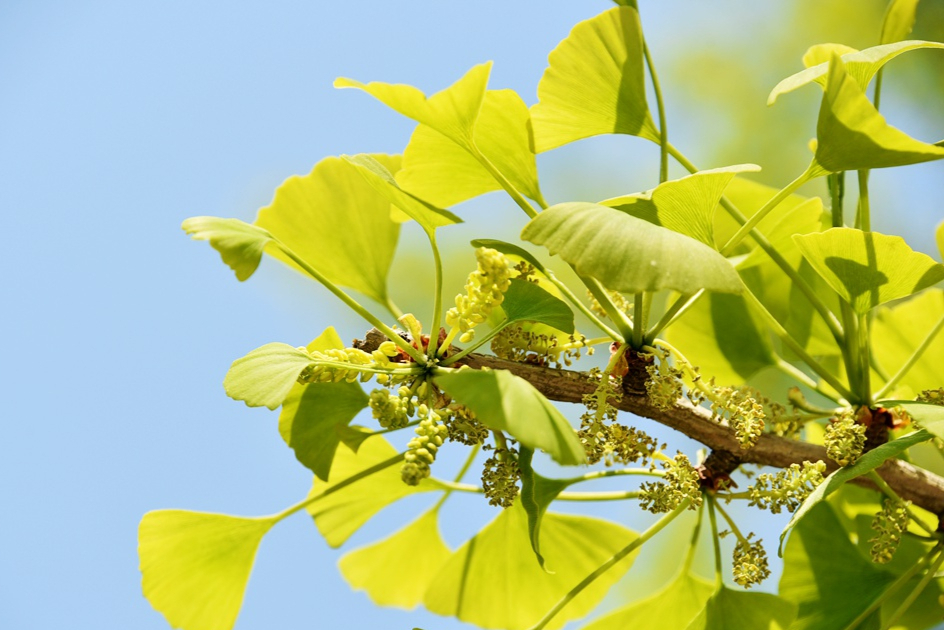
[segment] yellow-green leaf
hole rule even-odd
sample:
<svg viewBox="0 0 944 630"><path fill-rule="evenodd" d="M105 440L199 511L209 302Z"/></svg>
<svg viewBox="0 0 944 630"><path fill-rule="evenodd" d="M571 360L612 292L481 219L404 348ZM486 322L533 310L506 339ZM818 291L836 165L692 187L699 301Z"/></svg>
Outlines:
<svg viewBox="0 0 944 630"><path fill-rule="evenodd" d="M395 175L402 188L431 203L441 207L448 207L488 192L501 189L500 184L471 153L432 128L422 124L417 126L404 153L402 170ZM527 106L513 90L487 90L474 131L474 142L479 151L505 175L515 188L532 199L541 200L534 150L530 116Z"/></svg>
<svg viewBox="0 0 944 630"><path fill-rule="evenodd" d="M219 252L222 259L235 273L238 280L244 281L250 277L258 267L267 244L272 242L272 235L265 230L236 219L205 216L187 218L182 224L181 228L195 240L208 240L213 248Z"/></svg>
<svg viewBox="0 0 944 630"><path fill-rule="evenodd" d="M918 292L944 279L944 265L937 263L925 254L913 251L901 237L863 231L851 228L832 228L824 232L793 236L803 255L832 288L860 314L866 313L877 305Z"/></svg>
<svg viewBox="0 0 944 630"><path fill-rule="evenodd" d="M922 142L889 125L868 98L859 82L846 71L844 63L834 56L830 63L817 126L817 144L814 161L825 170L832 172L900 166L944 158L944 147Z"/></svg>
<svg viewBox="0 0 944 630"><path fill-rule="evenodd" d="M890 307L881 307L875 311L871 328L872 350L876 360L890 374L895 374L912 355L944 315L944 290L929 290L909 300ZM894 390L898 398L912 398L923 390L944 386L944 337L943 332L937 334L920 358L903 376Z"/></svg>
<svg viewBox="0 0 944 630"><path fill-rule="evenodd" d="M920 0L892 0L887 9L883 22L880 43L885 44L901 41L910 34L915 23L917 7Z"/></svg>
<svg viewBox="0 0 944 630"><path fill-rule="evenodd" d="M528 543L527 517L517 501L453 554L432 582L424 598L424 605L434 613L452 616L484 628L501 628L509 630L524 630L537 622L573 587L636 537L635 533L619 525L594 518L547 513L544 518L541 536L548 564L555 572L547 574L536 561ZM593 609L633 562L636 554L630 554L592 583L577 596L546 626L550 629L560 628L567 620L582 617Z"/></svg>
<svg viewBox="0 0 944 630"><path fill-rule="evenodd" d="M512 279L501 306L507 323L528 321L542 323L560 331L570 334L574 333L574 316L567 304L544 289L537 284L526 280Z"/></svg>
<svg viewBox="0 0 944 630"><path fill-rule="evenodd" d="M281 405L295 384L300 373L312 362L312 358L305 349L278 342L267 344L234 361L224 379L224 388L228 396L234 399L243 401L250 407L265 406L272 410Z"/></svg>
<svg viewBox="0 0 944 630"><path fill-rule="evenodd" d="M622 607L596 620L583 628L583 630L625 630L629 628L636 630L665 630L686 628L703 609L715 590L715 584L690 573L684 572L663 589L647 598Z"/></svg>
<svg viewBox="0 0 944 630"><path fill-rule="evenodd" d="M277 522L274 518L248 518L219 514L172 510L151 511L143 517L138 531L140 567L144 594L154 608L161 612L172 627L187 630L230 630L235 624L259 543L268 530Z"/></svg>
<svg viewBox="0 0 944 630"><path fill-rule="evenodd" d="M570 481L543 477L535 472L532 466L533 450L523 446L519 450L518 464L521 480L520 502L527 515L529 540L540 566L546 569L545 560L540 550L540 531L543 518L550 505L563 489L570 485Z"/></svg>
<svg viewBox="0 0 944 630"><path fill-rule="evenodd" d="M290 177L277 190L271 204L259 211L255 224L266 229L302 259L332 282L355 290L383 303L387 296L387 277L399 237L399 225L391 220L389 201L365 182L354 167L338 157L329 157L319 161L308 175ZM400 166L400 156L378 155L372 157L394 173ZM282 254L275 253L276 257L297 270L297 265Z"/></svg>
<svg viewBox="0 0 944 630"><path fill-rule="evenodd" d="M939 252L941 256L942 260L944 260L944 220L937 226L936 233L936 240Z"/></svg>
<svg viewBox="0 0 944 630"><path fill-rule="evenodd" d="M802 203L788 212L769 230L765 234L768 241L784 258L790 260L796 257L798 252L797 247L792 237L797 234L806 234L820 231L823 223L824 215L822 200L817 196ZM768 254L760 248L755 248L744 260L737 264L737 270L742 271L757 265L764 264L771 260Z"/></svg>
<svg viewBox="0 0 944 630"><path fill-rule="evenodd" d="M634 135L658 142L659 134L650 116L645 94L643 62L643 38L638 12L631 7L615 7L595 17L577 24L568 36L549 54L549 65L538 84L538 103L531 107L536 152L540 153L586 137L602 134L617 133Z"/></svg>
<svg viewBox="0 0 944 630"><path fill-rule="evenodd" d="M732 589L722 586L708 601L701 613L687 626L687 630L788 630L797 614L797 607L792 603L780 597L766 593L751 593Z"/></svg>
<svg viewBox="0 0 944 630"><path fill-rule="evenodd" d="M421 602L430 583L451 555L439 532L437 510L430 510L402 529L387 538L351 552L341 558L338 564L344 578L354 590L364 590L375 604L382 606L393 606L410 610Z"/></svg>
<svg viewBox="0 0 944 630"><path fill-rule="evenodd" d="M473 66L463 77L447 88L427 98L423 92L413 86L378 82L362 83L348 78L337 78L334 83L335 88L358 88L368 93L392 109L420 123L428 126L462 146L471 149L474 137L473 132L484 98L491 68L491 62Z"/></svg>
<svg viewBox="0 0 944 630"><path fill-rule="evenodd" d="M740 212L749 218L755 214L772 198L778 193L778 189L765 185L744 177L737 177L731 181L725 191L725 197L738 208ZM806 197L794 193L789 196L757 224L756 229L765 235L784 216L798 205L807 201ZM716 248L720 249L737 231L741 226L726 210L720 209L714 213L714 229ZM734 253L741 253L754 244L751 239L744 239Z"/></svg>
<svg viewBox="0 0 944 630"><path fill-rule="evenodd" d="M703 288L712 291L739 293L742 285L736 271L729 261L711 247L692 238L603 205L581 202L556 204L527 223L521 234L522 239L546 247L552 255L558 254L581 275L596 278L609 289L631 293L672 289L689 294Z"/></svg>
<svg viewBox="0 0 944 630"><path fill-rule="evenodd" d="M828 63L834 54L841 56L853 53L860 52L856 49L843 44L833 43L824 43L811 46L802 57L804 67L809 68L824 63Z"/></svg>
<svg viewBox="0 0 944 630"><path fill-rule="evenodd" d="M751 164L743 164L698 172L680 179L664 182L652 190L605 200L599 204L617 209L656 225L662 226L695 239L714 248L713 220L716 207L729 183L738 173L759 171L761 167Z"/></svg>
<svg viewBox="0 0 944 630"><path fill-rule="evenodd" d="M313 503L307 508L319 530L331 547L339 547L355 532L371 518L386 506L414 493L435 490L435 486L426 479L417 486L408 486L400 479L400 465L393 465L356 482ZM316 478L310 496L317 495L332 487L336 483L396 455L396 451L383 437L377 436L367 439L355 453L346 448L338 448L330 472L328 482L322 482Z"/></svg>

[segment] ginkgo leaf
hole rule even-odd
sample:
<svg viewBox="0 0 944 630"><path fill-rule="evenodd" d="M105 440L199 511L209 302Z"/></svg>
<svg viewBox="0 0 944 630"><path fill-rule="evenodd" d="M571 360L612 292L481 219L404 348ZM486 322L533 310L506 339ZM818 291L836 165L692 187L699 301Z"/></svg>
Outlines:
<svg viewBox="0 0 944 630"><path fill-rule="evenodd" d="M172 627L187 630L230 630L236 621L259 543L268 530L278 521L275 517L251 518L178 510L159 510L145 514L138 529L138 548L144 595L156 610L162 613Z"/></svg>
<svg viewBox="0 0 944 630"><path fill-rule="evenodd" d="M346 78L337 78L334 83L335 88L358 88L368 93L392 109L435 130L458 144L471 150L474 129L485 95L491 67L491 62L473 66L463 77L447 88L427 98L422 91L410 85L373 82L365 84Z"/></svg>
<svg viewBox="0 0 944 630"><path fill-rule="evenodd" d="M915 139L889 125L867 97L861 85L847 72L843 63L837 56L831 60L817 125L817 143L814 162L829 172L902 166L944 158L944 147L925 143Z"/></svg>
<svg viewBox="0 0 944 630"><path fill-rule="evenodd" d="M424 479L418 486L410 486L401 481L400 466L392 465L312 503L307 509L313 518L318 529L331 547L339 547L355 532L382 509L402 498L415 493L436 490L436 486ZM337 483L395 456L397 451L381 436L375 436L365 441L355 454L347 448L338 448L326 483L315 478L310 496L321 494Z"/></svg>
<svg viewBox="0 0 944 630"><path fill-rule="evenodd" d="M821 198L814 197L794 208L782 217L765 235L769 243L786 259L794 257L798 252L797 246L793 239L795 234L807 234L820 231L825 215ZM755 248L743 261L737 264L737 269L741 271L770 261L769 255L759 248Z"/></svg>
<svg viewBox="0 0 944 630"><path fill-rule="evenodd" d="M715 245L713 230L713 217L718 203L730 181L739 173L760 171L760 167L750 164L744 164L697 172L677 180L667 181L648 191L605 200L599 204L615 208L656 225L662 226L695 239L711 247Z"/></svg>
<svg viewBox="0 0 944 630"><path fill-rule="evenodd" d="M541 567L547 569L544 558L540 551L540 530L544 515L552 502L570 482L564 480L552 479L544 477L535 472L532 466L533 450L522 446L518 458L518 465L521 481L520 502L527 515L528 523L528 536L533 550Z"/></svg>
<svg viewBox="0 0 944 630"><path fill-rule="evenodd" d="M432 580L452 554L439 533L437 510L429 510L407 526L387 538L351 552L341 558L338 565L343 577L354 590L364 590L375 604L382 606L393 606L410 610L420 603Z"/></svg>
<svg viewBox="0 0 944 630"><path fill-rule="evenodd" d="M368 399L359 384L346 382L299 384L295 383L282 404L282 410L279 417L279 431L286 444L293 449L297 460L311 470L320 480L327 480L339 445L343 441L349 444L352 436L348 425L359 412L367 406ZM329 327L306 347L309 352L343 348L344 344L333 327ZM359 435L361 442L367 436Z"/></svg>
<svg viewBox="0 0 944 630"><path fill-rule="evenodd" d="M778 193L778 189L768 186L744 177L735 177L725 189L725 197L743 214L748 218L752 217L771 199ZM755 229L765 235L787 214L801 204L809 200L808 198L794 193L782 201L758 223ZM725 210L715 211L713 225L715 237L715 248L720 249L742 226ZM741 253L750 249L753 245L752 239L746 238L738 246L733 253Z"/></svg>
<svg viewBox="0 0 944 630"><path fill-rule="evenodd" d="M645 94L643 62L643 35L637 11L629 7L616 7L576 25L567 37L549 54L549 65L538 84L538 102L531 107L536 152L540 153L583 138L601 134L617 133L634 135L658 142L659 134L650 116Z"/></svg>
<svg viewBox="0 0 944 630"><path fill-rule="evenodd" d="M937 263L925 254L913 251L901 237L863 231L851 228L832 228L824 232L793 236L803 255L832 288L860 314L866 313L877 305L918 292L944 279L944 265Z"/></svg>
<svg viewBox="0 0 944 630"><path fill-rule="evenodd" d="M573 313L566 303L551 294L535 283L519 279L512 279L508 289L505 293L501 308L508 323L527 321L542 323L569 334L574 333L574 317Z"/></svg>
<svg viewBox="0 0 944 630"><path fill-rule="evenodd" d="M944 259L944 220L936 227L936 239L938 250L943 261Z"/></svg>
<svg viewBox="0 0 944 630"><path fill-rule="evenodd" d="M267 344L234 361L224 379L224 388L228 396L234 399L243 401L250 407L264 406L274 410L285 400L301 372L312 363L312 356L303 348L297 348L281 342Z"/></svg>
<svg viewBox="0 0 944 630"><path fill-rule="evenodd" d="M901 41L911 33L916 19L916 13L919 0L892 0L888 7L884 17L880 39L881 45Z"/></svg>
<svg viewBox="0 0 944 630"><path fill-rule="evenodd" d="M341 156L344 160L353 165L365 180L379 193L404 213L401 217L394 215L395 220L407 220L411 218L417 221L428 233L439 227L463 222L460 218L448 211L434 206L401 189L389 171L379 162L366 153L353 156Z"/></svg>
<svg viewBox="0 0 944 630"><path fill-rule="evenodd" d="M886 407L893 407L904 410L918 426L936 437L944 439L944 406L936 404L905 400L885 400L875 403Z"/></svg>
<svg viewBox="0 0 944 630"><path fill-rule="evenodd" d="M768 97L767 104L772 105L779 96L814 82L826 88L830 62L833 55L839 55L850 78L854 80L862 90L866 88L876 73L887 63L896 57L909 51L921 49L944 49L944 44L930 41L911 40L888 43L859 51L839 44L821 44L810 49L804 57L804 63L807 69L786 78L775 86ZM815 64L807 63L815 60Z"/></svg>
<svg viewBox="0 0 944 630"><path fill-rule="evenodd" d="M527 381L505 370L476 370L465 367L451 372L439 372L434 379L435 383L458 402L470 408L475 414L479 422L493 429L507 432L525 446L546 451L554 460L563 465L578 465L586 462L585 451L570 423L544 396Z"/></svg>
<svg viewBox="0 0 944 630"><path fill-rule="evenodd" d="M403 156L403 169L396 174L396 180L404 189L437 206L448 207L488 192L501 189L501 185L471 153L440 133L425 125L418 125L412 135ZM519 95L512 90L487 90L474 131L474 142L479 151L503 173L515 188L532 199L541 200L542 196L539 188L529 110Z"/></svg>
<svg viewBox="0 0 944 630"><path fill-rule="evenodd" d="M944 291L933 289L918 295L911 299L890 307L880 307L874 311L871 328L871 341L873 356L892 375L900 369L944 316ZM941 387L944 382L944 362L939 359L944 356L944 330L935 337L922 355L902 377L895 389L896 395L913 397L923 390Z"/></svg>
<svg viewBox="0 0 944 630"><path fill-rule="evenodd" d="M349 163L339 157L329 157L319 161L308 175L290 177L277 189L272 203L259 211L254 224L267 230L306 262L335 284L351 288L383 303L387 296L387 277L399 237L399 225L390 219L390 202L367 183ZM371 157L390 171L396 172L400 165L400 157L378 154ZM299 269L295 263L279 252L274 255L293 268Z"/></svg>
<svg viewBox="0 0 944 630"><path fill-rule="evenodd" d="M545 516L541 534L548 562L555 572L548 574L539 566L527 544L527 517L517 501L453 554L433 580L424 598L424 605L434 613L452 616L480 627L524 630L537 622L569 591L589 574L636 538L635 533L619 525L594 518L549 513ZM546 627L550 629L560 628L568 620L581 617L595 607L610 588L628 569L635 557L635 553L626 557L593 582L560 611Z"/></svg>
<svg viewBox="0 0 944 630"><path fill-rule="evenodd" d="M273 241L272 235L265 230L236 219L205 216L187 218L182 224L181 228L195 240L208 240L213 248L219 252L222 259L235 273L239 281L244 281L250 277L258 267L267 244Z"/></svg>
<svg viewBox="0 0 944 630"><path fill-rule="evenodd" d="M558 254L581 275L595 278L611 290L631 293L672 289L689 294L701 289L731 293L741 292L742 284L732 264L711 247L694 239L609 207L593 203L575 202L555 205L541 213L527 224L521 234L522 239L546 247L552 255Z"/></svg>
<svg viewBox="0 0 944 630"><path fill-rule="evenodd" d="M707 602L700 614L687 626L687 630L788 630L797 615L797 606L785 599L768 593L752 593L732 589L722 586Z"/></svg>
<svg viewBox="0 0 944 630"><path fill-rule="evenodd" d="M629 627L635 630L662 630L686 628L704 608L709 599L715 591L715 583L684 571L662 590L644 599L619 608L585 626L582 630L624 630Z"/></svg>

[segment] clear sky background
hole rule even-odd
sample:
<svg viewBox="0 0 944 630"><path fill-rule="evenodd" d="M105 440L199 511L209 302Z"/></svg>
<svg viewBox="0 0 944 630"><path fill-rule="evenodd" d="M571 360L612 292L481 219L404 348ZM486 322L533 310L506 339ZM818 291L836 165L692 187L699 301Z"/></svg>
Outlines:
<svg viewBox="0 0 944 630"><path fill-rule="evenodd" d="M491 87L513 87L531 104L549 52L574 24L612 6L606 1L346 2L96 1L5 0L0 6L0 204L8 254L0 298L3 327L0 355L0 627L12 629L160 629L168 626L141 595L136 550L136 525L147 510L171 507L249 515L273 513L305 496L312 479L277 435L277 415L227 400L220 383L232 360L271 340L303 345L333 323L347 340L364 331L325 290L268 260L248 283L239 283L206 243L192 243L178 228L184 217L207 214L251 220L284 178L307 172L322 157L343 153L403 151L413 125L362 93L332 89L335 76L412 83L430 93L447 86L474 64L494 59ZM704 167L736 162L773 163L763 175L782 185L805 168L805 138L812 135L817 95L812 88L778 111L764 108L765 93L778 79L799 69L799 57L824 25L793 30L794 11L784 2L641 1L643 18L669 101L670 137ZM306 516L282 522L262 544L237 629L466 627L426 613L378 609L345 585L334 567L339 553L328 548ZM593 200L650 188L657 183L656 150L644 141L624 137L586 140L538 159L548 201ZM897 175L875 174L875 229L903 232L916 249L934 254L932 227L940 218L944 170L938 162ZM469 222L449 237L456 248L476 236L516 233L523 218L510 201L496 194L457 209ZM926 140L944 138L940 102L922 106L920 99L891 95L896 79L891 74L883 104L898 125ZM428 275L416 235L407 231L395 273L409 309ZM735 113L763 129L801 128L807 135L782 152L755 133L741 144L729 141ZM454 545L493 514L475 502L457 502L445 538ZM418 503L405 503L352 539L348 549L366 543L418 513ZM882 2L831 2L853 6L872 34ZM875 43L852 28L847 8L835 21L858 47ZM648 521L629 505L609 514L638 528ZM472 259L463 249L450 276L460 283ZM706 86L714 60L739 53L740 66L719 66ZM930 95L903 70L902 87ZM782 117L795 109L805 116L791 128ZM674 439L673 446L695 453L691 443ZM783 523L778 520L765 535L770 542Z"/></svg>

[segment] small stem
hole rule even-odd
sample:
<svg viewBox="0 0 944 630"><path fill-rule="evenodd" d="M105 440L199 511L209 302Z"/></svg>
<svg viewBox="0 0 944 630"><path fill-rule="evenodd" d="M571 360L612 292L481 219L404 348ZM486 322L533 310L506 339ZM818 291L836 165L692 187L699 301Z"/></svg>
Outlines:
<svg viewBox="0 0 944 630"><path fill-rule="evenodd" d="M857 227L865 232L870 232L870 207L868 186L869 174L869 170L858 170L858 176L859 198L857 207L856 222Z"/></svg>
<svg viewBox="0 0 944 630"><path fill-rule="evenodd" d="M719 503L715 502L714 506L722 516L737 538L741 543L749 544L749 542L742 534L729 514L723 509Z"/></svg>
<svg viewBox="0 0 944 630"><path fill-rule="evenodd" d="M435 358L437 353L442 314L442 262L435 235L433 229L426 232L432 249L435 267L434 308L431 323L431 329L429 334L428 355L430 359Z"/></svg>
<svg viewBox="0 0 944 630"><path fill-rule="evenodd" d="M925 338L901 367L884 385L875 395L875 399L879 400L886 396L920 359L939 333L944 329L944 316L942 316L934 326Z"/></svg>
<svg viewBox="0 0 944 630"><path fill-rule="evenodd" d="M643 335L646 325L644 307L644 300L645 292L638 292L634 294L634 314L632 344L635 349L639 349L643 344Z"/></svg>
<svg viewBox="0 0 944 630"><path fill-rule="evenodd" d="M653 341L660 332L672 324L706 292L702 289L691 295L680 295L654 326L649 330L644 339L644 343L651 345Z"/></svg>
<svg viewBox="0 0 944 630"><path fill-rule="evenodd" d="M613 341L622 341L623 339L621 335L607 325L595 314L561 281L552 273L549 270L546 275L549 279L572 304L603 332L609 336Z"/></svg>
<svg viewBox="0 0 944 630"><path fill-rule="evenodd" d="M477 443L471 450L466 460L454 478L453 484L454 483L458 485L471 466L479 452L481 445ZM446 491L433 507L433 511L438 511L442 505L450 495L455 488L446 488Z"/></svg>
<svg viewBox="0 0 944 630"><path fill-rule="evenodd" d="M588 277L580 276L581 280L590 291L593 296L604 310L609 318L616 324L621 336L618 340L625 342L633 339L633 325L626 316L612 301L604 288L596 279Z"/></svg>
<svg viewBox="0 0 944 630"><path fill-rule="evenodd" d="M635 499L639 497L640 491L619 491L607 492L603 492L562 492L556 496L556 500L571 501L603 501L620 500Z"/></svg>
<svg viewBox="0 0 944 630"><path fill-rule="evenodd" d="M827 176L827 186L830 194L831 202L831 223L832 227L843 227L844 223L843 214L845 183L845 172L841 172L831 174Z"/></svg>
<svg viewBox="0 0 944 630"><path fill-rule="evenodd" d="M662 93L654 63L649 49L647 43L643 39L643 51L649 74L652 81L653 90L656 98L657 109L659 121L660 137L660 169L659 180L660 184L668 180L668 142L666 117Z"/></svg>
<svg viewBox="0 0 944 630"><path fill-rule="evenodd" d="M682 569L682 574L686 574L690 572L694 560L703 521L704 507L704 503L698 508L696 523L692 535L689 548L686 554Z"/></svg>
<svg viewBox="0 0 944 630"><path fill-rule="evenodd" d="M629 475L632 476L638 475L643 476L655 476L660 477L665 476L665 472L646 468L628 468L623 469L595 471L581 476L565 479L555 479L555 481L565 482L569 485L585 482L608 477Z"/></svg>
<svg viewBox="0 0 944 630"><path fill-rule="evenodd" d="M392 300L389 296L385 299L384 305L390 313L395 319L399 319L404 314L402 310Z"/></svg>
<svg viewBox="0 0 944 630"><path fill-rule="evenodd" d="M821 395L829 399L838 404L842 404L838 397L833 393L823 388L821 384L815 381L806 374L779 356L776 359L776 367L783 373L792 377L802 384L812 389Z"/></svg>
<svg viewBox="0 0 944 630"><path fill-rule="evenodd" d="M595 580L624 558L640 547L659 532L689 506L690 500L686 499L674 510L663 517L630 543L592 572L566 594L531 630L541 630L571 601Z"/></svg>
<svg viewBox="0 0 944 630"><path fill-rule="evenodd" d="M464 349L458 353L450 356L441 362L441 366L447 366L452 364L463 358L476 350L499 334L510 322L506 319L469 347ZM444 343L444 348L448 348Z"/></svg>
<svg viewBox="0 0 944 630"><path fill-rule="evenodd" d="M895 626L897 622L905 613L922 593L933 578L944 561L944 553L939 553L931 566L916 586L902 602L900 605L888 619L883 626L883 630L887 630ZM934 548L939 550L939 547Z"/></svg>
<svg viewBox="0 0 944 630"><path fill-rule="evenodd" d="M751 233L756 225L783 201L802 185L811 179L811 174L810 169L808 169L775 195L736 232L720 250L722 255L728 256L731 252L747 235Z"/></svg>
<svg viewBox="0 0 944 630"><path fill-rule="evenodd" d="M893 488L892 489L879 474L873 470L868 473L869 477L884 494L895 502L902 505L905 503ZM930 527L915 515L910 508L907 511L911 520L928 534L936 538L937 534L936 530Z"/></svg>
<svg viewBox="0 0 944 630"><path fill-rule="evenodd" d="M716 514L716 500L710 495L705 495L709 508L709 514L712 536L714 543L714 554L715 576L716 587L720 589L723 585L723 575L720 544L720 539L718 532Z"/></svg>
<svg viewBox="0 0 944 630"><path fill-rule="evenodd" d="M871 395L870 353L869 324L868 313L858 315L857 330L857 337L859 365L858 366L860 378L859 383L859 390L860 398L870 405L872 400Z"/></svg>
<svg viewBox="0 0 944 630"><path fill-rule="evenodd" d="M599 337L591 339L584 342L584 345L587 346L599 345L605 343L609 344L613 341L611 337Z"/></svg>

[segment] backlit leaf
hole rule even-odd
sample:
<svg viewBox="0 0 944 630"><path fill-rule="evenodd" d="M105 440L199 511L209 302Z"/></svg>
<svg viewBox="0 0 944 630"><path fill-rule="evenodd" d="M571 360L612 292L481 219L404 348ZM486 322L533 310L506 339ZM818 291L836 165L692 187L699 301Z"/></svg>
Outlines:
<svg viewBox="0 0 944 630"><path fill-rule="evenodd" d="M902 238L849 228L832 228L824 232L793 236L803 255L828 284L860 314L866 313L879 304L911 295L944 279L944 267L926 255L912 250Z"/></svg>
<svg viewBox="0 0 944 630"><path fill-rule="evenodd" d="M182 224L181 228L195 240L208 240L213 248L219 252L223 261L235 271L238 280L245 282L257 269L266 246L272 239L272 235L265 230L236 219L204 216L187 218Z"/></svg>
<svg viewBox="0 0 944 630"><path fill-rule="evenodd" d="M936 233L936 240L939 252L941 256L942 260L944 260L944 220L937 226Z"/></svg>
<svg viewBox="0 0 944 630"><path fill-rule="evenodd" d="M138 548L144 595L156 609L162 613L172 627L187 630L230 630L236 622L259 542L277 520L273 518L248 518L219 514L172 510L159 510L145 514L138 529Z"/></svg>
<svg viewBox="0 0 944 630"><path fill-rule="evenodd" d="M713 218L717 204L729 183L739 173L761 170L756 165L744 164L697 172L680 179L664 182L652 190L602 201L601 205L612 207L647 221L693 238L714 248Z"/></svg>
<svg viewBox="0 0 944 630"><path fill-rule="evenodd" d="M295 384L300 373L313 361L306 350L281 343L269 343L234 361L224 379L224 388L228 396L236 400L244 401L250 407L265 406L272 410L281 405Z"/></svg>
<svg viewBox="0 0 944 630"><path fill-rule="evenodd" d="M919 402L906 400L884 400L876 403L889 408L895 407L903 409L916 422L918 427L926 430L936 437L944 439L944 407L936 404Z"/></svg>
<svg viewBox="0 0 944 630"><path fill-rule="evenodd" d="M867 97L861 85L849 74L837 56L831 60L817 126L817 144L814 162L829 172L902 166L944 158L944 147L925 143L915 139L889 125Z"/></svg>
<svg viewBox="0 0 944 630"><path fill-rule="evenodd" d="M524 630L537 622L573 587L636 537L635 533L616 524L588 517L546 513L541 534L548 563L556 573L548 574L538 565L528 544L527 516L517 501L513 506L502 511L498 517L456 551L433 580L424 598L424 605L434 613L452 616L484 628L501 628L509 630ZM567 620L582 617L597 605L609 589L628 569L636 555L630 554L582 591L546 627L550 629L560 628Z"/></svg>
<svg viewBox="0 0 944 630"><path fill-rule="evenodd" d="M521 446L518 459L521 481L520 502L527 515L528 525L528 536L533 550L541 567L545 569L545 560L540 551L540 529L543 518L549 506L562 490L570 484L566 481L547 478L536 473L532 467L533 450Z"/></svg>
<svg viewBox="0 0 944 630"><path fill-rule="evenodd" d="M420 603L430 583L451 555L439 532L437 512L431 509L402 529L387 538L351 552L341 558L338 565L342 575L353 589L365 591L376 605L411 609Z"/></svg>
<svg viewBox="0 0 944 630"><path fill-rule="evenodd" d="M731 293L741 292L741 282L732 264L712 248L691 238L620 211L599 204L576 202L555 205L541 213L526 225L520 236L525 240L546 247L552 255L556 254L575 267L577 273L595 278L609 289L631 293L671 289L689 294L701 289Z"/></svg>
<svg viewBox="0 0 944 630"><path fill-rule="evenodd" d="M629 7L616 7L576 25L567 37L549 54L549 65L538 84L538 103L531 107L536 152L540 153L586 137L602 134L617 133L634 135L658 142L659 135L650 116L645 94L643 62L643 38L637 10Z"/></svg>
<svg viewBox="0 0 944 630"><path fill-rule="evenodd" d="M794 208L770 229L765 232L765 236L770 243L784 258L791 259L798 250L792 236L798 234L807 234L821 231L824 215L822 200L818 197L814 197ZM759 248L755 248L744 260L737 265L737 269L741 271L757 265L766 263L771 260L768 254Z"/></svg>
<svg viewBox="0 0 944 630"><path fill-rule="evenodd" d="M424 492L438 489L430 482L424 479L418 486L409 486L401 480L399 465L392 465L312 503L307 509L319 530L331 547L339 547L355 532L382 509L402 498L418 492ZM375 436L365 441L355 454L345 447L337 450L327 484L316 478L311 493L311 497L330 489L334 484L396 455L396 451L383 437Z"/></svg>
<svg viewBox="0 0 944 630"><path fill-rule="evenodd" d="M725 190L725 197L743 214L749 218L755 214L772 198L778 193L778 189L768 186L744 177L735 177ZM790 195L758 223L756 229L766 235L781 218L802 203L807 202L808 198L794 193ZM718 209L714 214L713 226L715 238L716 249L720 249L737 231L741 227L725 209ZM754 243L749 237L739 244L733 253L740 253L749 249Z"/></svg>
<svg viewBox="0 0 944 630"><path fill-rule="evenodd" d="M768 593L753 593L732 589L722 586L707 602L701 613L687 626L687 630L788 630L797 614L797 607L789 601Z"/></svg>
<svg viewBox="0 0 944 630"><path fill-rule="evenodd" d="M803 66L808 68L829 62L833 55L837 55L841 56L853 53L860 52L856 49L842 44L834 43L824 43L811 46L802 57Z"/></svg>
<svg viewBox="0 0 944 630"><path fill-rule="evenodd" d="M583 628L583 630L625 630L629 628L636 630L664 630L687 627L704 608L709 599L715 591L714 583L687 572L681 574L662 590L642 600L620 608L596 620Z"/></svg>
<svg viewBox="0 0 944 630"><path fill-rule="evenodd" d="M574 315L568 305L536 284L526 280L512 279L501 306L508 323L526 321L542 323L569 334L574 333Z"/></svg>
<svg viewBox="0 0 944 630"><path fill-rule="evenodd" d="M473 138L473 132L485 95L491 67L491 62L473 66L463 77L447 88L427 98L422 91L410 85L373 82L366 84L346 78L337 78L334 83L335 88L358 88L373 96L392 109L420 123L428 126L462 146L470 148Z"/></svg>
<svg viewBox="0 0 944 630"><path fill-rule="evenodd" d="M481 423L493 429L507 432L525 446L546 451L554 460L563 465L577 465L586 462L585 451L569 422L546 398L527 381L505 370L477 370L462 368L452 372L437 374L433 381L457 401L470 408Z"/></svg>
<svg viewBox="0 0 944 630"><path fill-rule="evenodd" d="M488 192L501 189L500 184L471 153L440 133L425 125L417 125L403 156L403 169L395 175L398 183L406 190L435 205L447 207ZM513 90L490 90L486 92L474 132L475 145L520 192L533 199L542 199L538 183L529 110L522 100Z"/></svg>
<svg viewBox="0 0 944 630"><path fill-rule="evenodd" d="M880 40L881 44L886 44L901 41L910 34L915 23L917 7L920 0L892 0L887 9L883 22Z"/></svg>
<svg viewBox="0 0 944 630"><path fill-rule="evenodd" d="M303 260L336 284L356 290L383 303L387 295L387 277L399 237L399 225L390 219L390 202L367 184L354 167L338 157L329 157L319 161L308 175L290 177L278 188L271 204L259 211L255 224L269 231ZM372 157L393 173L400 168L400 157L378 154ZM274 255L293 268L298 267L280 252Z"/></svg>
<svg viewBox="0 0 944 630"><path fill-rule="evenodd" d="M894 374L910 357L944 315L944 291L933 289L918 295L911 299L890 307L879 307L874 313L871 329L872 350L876 359L890 374ZM944 342L944 331L935 337L921 357L901 379L895 389L895 395L902 398L913 397L923 390L944 386Z"/></svg>

